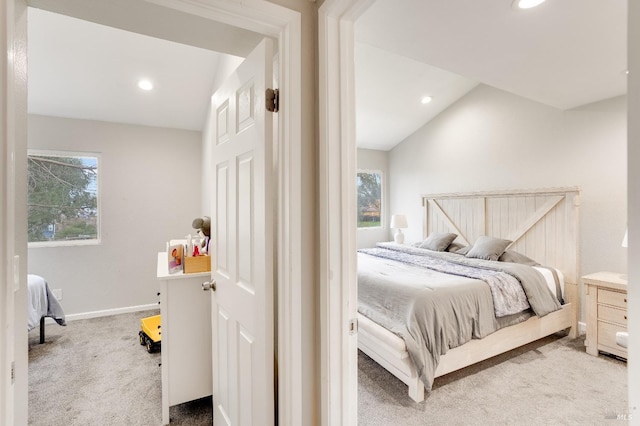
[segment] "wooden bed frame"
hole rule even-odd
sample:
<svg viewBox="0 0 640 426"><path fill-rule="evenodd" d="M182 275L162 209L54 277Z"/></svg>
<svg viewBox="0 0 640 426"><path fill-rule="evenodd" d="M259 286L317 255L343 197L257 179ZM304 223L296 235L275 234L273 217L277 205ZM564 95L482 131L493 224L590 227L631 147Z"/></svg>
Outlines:
<svg viewBox="0 0 640 426"><path fill-rule="evenodd" d="M501 329L482 339L475 339L459 347L450 350L441 357L434 377L438 377L516 348L562 330L570 328L570 337L575 338L577 334L579 260L578 253L579 187L528 190L478 192L422 195L422 203L425 208L423 233L425 238L432 232L454 232L459 236L455 241L466 245L471 244L482 234L514 241L509 248L529 256L545 266L553 266L564 274L564 304L562 309L541 318L534 316L524 322ZM418 402L424 400L424 386L417 374L402 339L359 314L358 348L409 386L409 397Z"/></svg>

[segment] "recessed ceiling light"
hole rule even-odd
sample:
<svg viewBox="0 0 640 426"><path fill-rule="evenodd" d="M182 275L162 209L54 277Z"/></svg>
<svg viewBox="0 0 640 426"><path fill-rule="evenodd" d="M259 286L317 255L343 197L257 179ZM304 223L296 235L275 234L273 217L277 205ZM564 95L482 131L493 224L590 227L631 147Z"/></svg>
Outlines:
<svg viewBox="0 0 640 426"><path fill-rule="evenodd" d="M143 79L138 82L138 87L143 90L148 91L152 90L153 88L153 84L151 81L144 79Z"/></svg>
<svg viewBox="0 0 640 426"><path fill-rule="evenodd" d="M422 104L427 104L432 101L432 97L430 96L426 96L422 98L421 101Z"/></svg>
<svg viewBox="0 0 640 426"><path fill-rule="evenodd" d="M518 9L529 9L538 6L544 2L546 0L514 0L512 4L513 8Z"/></svg>

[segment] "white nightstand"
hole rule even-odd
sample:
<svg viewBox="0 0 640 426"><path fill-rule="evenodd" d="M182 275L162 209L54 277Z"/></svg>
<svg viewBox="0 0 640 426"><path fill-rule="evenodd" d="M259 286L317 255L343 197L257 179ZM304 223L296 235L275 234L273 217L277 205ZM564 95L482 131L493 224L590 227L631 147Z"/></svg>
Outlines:
<svg viewBox="0 0 640 426"><path fill-rule="evenodd" d="M582 277L586 293L586 318L587 332L585 344L587 353L597 356L600 351L627 358L627 349L616 344L616 332L627 332L627 276L622 274L609 272L600 272L591 274Z"/></svg>

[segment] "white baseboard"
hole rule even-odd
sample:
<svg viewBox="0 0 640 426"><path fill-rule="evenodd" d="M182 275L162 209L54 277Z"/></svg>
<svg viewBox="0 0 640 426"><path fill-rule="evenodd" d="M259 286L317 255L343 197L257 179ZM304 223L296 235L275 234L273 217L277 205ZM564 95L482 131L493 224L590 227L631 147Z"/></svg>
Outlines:
<svg viewBox="0 0 640 426"><path fill-rule="evenodd" d="M156 303L152 304L142 305L119 308L96 311L74 314L65 315L66 321L72 321L84 319L96 318L101 317L135 312L146 311L155 309L159 309L159 304ZM46 317L46 323L54 323L55 322L52 318Z"/></svg>

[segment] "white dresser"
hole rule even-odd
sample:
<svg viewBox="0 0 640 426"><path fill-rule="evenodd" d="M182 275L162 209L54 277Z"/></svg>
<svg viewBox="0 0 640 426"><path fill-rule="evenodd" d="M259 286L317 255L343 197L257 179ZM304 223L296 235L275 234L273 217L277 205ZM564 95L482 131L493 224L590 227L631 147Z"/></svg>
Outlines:
<svg viewBox="0 0 640 426"><path fill-rule="evenodd" d="M160 282L160 309L162 324L161 362L162 382L162 424L169 424L169 407L178 404L212 395L211 320L210 292L203 292L201 283L209 280L210 272L188 274L178 273L169 275L167 264L167 252L159 252L157 262L157 277Z"/></svg>

